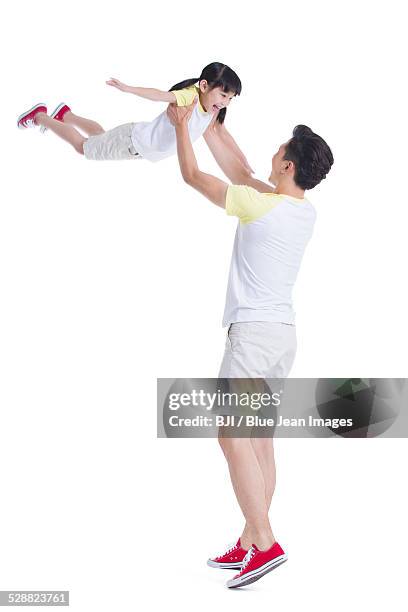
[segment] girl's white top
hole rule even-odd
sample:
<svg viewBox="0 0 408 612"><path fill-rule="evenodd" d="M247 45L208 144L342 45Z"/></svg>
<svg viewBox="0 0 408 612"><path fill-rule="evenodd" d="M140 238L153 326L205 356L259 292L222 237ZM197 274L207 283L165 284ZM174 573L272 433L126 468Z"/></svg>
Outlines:
<svg viewBox="0 0 408 612"><path fill-rule="evenodd" d="M138 122L134 124L131 136L132 143L135 149L142 157L152 161L158 161L176 153L177 149L177 145L175 129L171 123L167 115L167 110L160 114L160 115L150 122ZM212 112L205 112L199 101L198 101L194 108L188 124L190 137L192 142L199 138L205 131L209 125L213 117ZM193 86L180 90L171 92L175 94L178 106L186 106L192 103L199 90L194 84Z"/></svg>

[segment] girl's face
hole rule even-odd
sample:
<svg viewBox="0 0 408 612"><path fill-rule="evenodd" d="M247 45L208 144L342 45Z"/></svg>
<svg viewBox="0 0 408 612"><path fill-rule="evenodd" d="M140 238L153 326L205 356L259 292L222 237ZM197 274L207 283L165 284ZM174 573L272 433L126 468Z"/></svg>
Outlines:
<svg viewBox="0 0 408 612"><path fill-rule="evenodd" d="M231 92L225 93L221 87L210 88L206 79L199 82L200 96L200 102L206 112L216 113L221 109L228 106L230 102L235 95L235 93Z"/></svg>

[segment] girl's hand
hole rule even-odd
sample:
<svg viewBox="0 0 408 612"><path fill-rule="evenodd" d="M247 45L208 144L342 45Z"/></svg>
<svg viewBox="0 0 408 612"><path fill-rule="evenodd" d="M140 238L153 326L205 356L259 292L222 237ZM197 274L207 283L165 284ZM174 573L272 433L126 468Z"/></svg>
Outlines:
<svg viewBox="0 0 408 612"><path fill-rule="evenodd" d="M127 92L129 88L128 87L128 86L117 79L116 78L112 78L107 81L106 82L107 85L114 87L122 91Z"/></svg>
<svg viewBox="0 0 408 612"><path fill-rule="evenodd" d="M190 118L194 108L197 103L198 98L196 97L191 105L187 106L178 106L173 103L168 106L167 110L167 114L171 123L174 127L187 123Z"/></svg>

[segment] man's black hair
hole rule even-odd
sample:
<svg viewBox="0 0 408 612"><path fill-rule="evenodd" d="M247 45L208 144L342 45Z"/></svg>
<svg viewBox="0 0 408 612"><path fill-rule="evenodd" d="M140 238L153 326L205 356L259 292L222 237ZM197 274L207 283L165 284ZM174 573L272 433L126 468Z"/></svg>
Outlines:
<svg viewBox="0 0 408 612"><path fill-rule="evenodd" d="M325 178L331 167L334 161L333 155L330 148L325 141L308 127L304 125L298 125L294 128L292 137L286 146L286 151L283 159L294 162L295 168L294 182L302 189L306 190L311 189L317 185Z"/></svg>

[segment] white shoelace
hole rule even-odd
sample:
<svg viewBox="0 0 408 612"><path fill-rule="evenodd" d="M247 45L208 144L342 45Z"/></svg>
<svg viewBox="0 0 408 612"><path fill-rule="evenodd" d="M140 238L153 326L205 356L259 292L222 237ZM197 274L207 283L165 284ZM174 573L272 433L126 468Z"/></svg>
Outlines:
<svg viewBox="0 0 408 612"><path fill-rule="evenodd" d="M242 563L241 572L245 569L254 555L255 553L255 549L252 547L250 547L247 553L244 558Z"/></svg>
<svg viewBox="0 0 408 612"><path fill-rule="evenodd" d="M237 543L235 542L233 542L227 545L228 547L226 551L224 551L215 557L216 558L221 557L230 553L237 548Z"/></svg>
<svg viewBox="0 0 408 612"><path fill-rule="evenodd" d="M23 122L24 127L29 128L31 128L36 127L36 123L35 123L34 119L27 119L27 120Z"/></svg>

